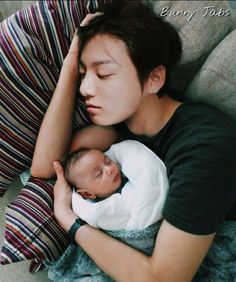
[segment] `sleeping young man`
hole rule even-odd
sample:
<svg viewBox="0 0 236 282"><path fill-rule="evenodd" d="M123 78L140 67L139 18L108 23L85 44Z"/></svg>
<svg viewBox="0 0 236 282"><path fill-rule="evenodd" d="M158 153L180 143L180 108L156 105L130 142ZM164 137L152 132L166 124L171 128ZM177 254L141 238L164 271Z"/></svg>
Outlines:
<svg viewBox="0 0 236 282"><path fill-rule="evenodd" d="M72 230L76 242L95 262L100 268L116 281L174 281L179 282L192 280L213 243L216 233L226 220L236 221L236 123L231 117L210 105L185 101L168 88L171 71L181 57L181 44L179 36L175 29L156 15L152 9L141 1L115 1L99 15L88 16L85 25L79 29L79 38L75 36L69 52L64 61L57 87L43 121L37 142L32 167L33 176L48 178L54 176L56 170L57 180L54 190L55 199L54 208L55 215L59 223L66 232ZM106 149L114 142L130 139L140 141L155 153L165 164L169 183L169 190L163 210L163 220L157 236L154 251L150 257L86 224L73 224L78 217L71 209L71 189L64 177L63 169L60 163L66 160L71 141L73 114L78 83L92 122L98 126L88 138L91 148ZM80 140L72 141L74 149Z"/></svg>

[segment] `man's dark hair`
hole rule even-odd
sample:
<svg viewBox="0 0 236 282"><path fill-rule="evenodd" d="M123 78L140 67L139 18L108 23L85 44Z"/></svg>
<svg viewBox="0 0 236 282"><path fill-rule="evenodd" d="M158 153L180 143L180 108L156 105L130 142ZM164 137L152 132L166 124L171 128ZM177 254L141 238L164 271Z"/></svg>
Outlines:
<svg viewBox="0 0 236 282"><path fill-rule="evenodd" d="M164 85L158 93L159 97L163 96L165 94L172 96L168 91L168 87L171 71L180 59L182 51L182 46L180 38L177 32L172 25L164 21L155 13L150 4L143 1L121 0L114 0L113 2L99 10L105 14L98 16L92 20L85 26L79 28L78 32L80 39L80 50L79 59L83 50L83 49L90 39L99 34L106 34L114 36L122 40L126 45L130 57L133 63L136 68L141 85L143 86L151 71L157 66L162 65L166 68L166 80Z"/></svg>

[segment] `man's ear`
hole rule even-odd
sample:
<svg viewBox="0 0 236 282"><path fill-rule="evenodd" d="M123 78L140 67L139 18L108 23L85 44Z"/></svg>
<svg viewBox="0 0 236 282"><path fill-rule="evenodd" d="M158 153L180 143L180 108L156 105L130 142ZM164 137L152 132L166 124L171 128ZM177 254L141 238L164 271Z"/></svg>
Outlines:
<svg viewBox="0 0 236 282"><path fill-rule="evenodd" d="M165 82L166 76L166 69L163 65L159 65L159 66L153 69L150 73L149 77L147 81L147 92L150 94L155 94L159 92L159 91L163 86Z"/></svg>
<svg viewBox="0 0 236 282"><path fill-rule="evenodd" d="M78 193L84 198L87 199L96 199L96 195L94 194L92 194L84 190L80 189L78 189L77 192Z"/></svg>

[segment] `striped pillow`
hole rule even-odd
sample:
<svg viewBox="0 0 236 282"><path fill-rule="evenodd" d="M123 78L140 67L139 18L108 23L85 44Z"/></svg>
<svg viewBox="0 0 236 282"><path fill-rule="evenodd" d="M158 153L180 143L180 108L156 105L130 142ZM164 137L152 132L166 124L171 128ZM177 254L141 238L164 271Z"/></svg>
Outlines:
<svg viewBox="0 0 236 282"><path fill-rule="evenodd" d="M6 210L6 223L5 238L1 254L1 264L7 264L29 259L34 259L35 268L39 266L39 262L46 259L51 261L54 260L64 251L68 244L68 239L66 233L61 228L56 221L53 212L53 181L47 181L38 179L30 178L25 187L21 191L17 198L13 203L9 204Z"/></svg>
<svg viewBox="0 0 236 282"><path fill-rule="evenodd" d="M1 89L1 135L2 143L1 154L0 197L4 194L8 185L13 179L17 175L30 166L37 136L42 119L49 103L57 82L64 57L67 53L75 28L86 14L86 9L87 1L76 2L52 1L40 1L35 5L33 5L16 13L4 21L0 25L1 49L2 64L0 85ZM85 124L86 118L82 111L83 107L78 103L75 125L79 127Z"/></svg>
<svg viewBox="0 0 236 282"><path fill-rule="evenodd" d="M63 60L67 53L74 31L86 14L97 5L110 1L103 0L97 1L90 0L66 1L50 1L39 1L35 4L14 14L0 24L1 49L0 47L2 68L0 74L1 100L1 152L0 197L4 194L8 185L16 175L30 167L35 144L40 125L55 88L59 75ZM59 256L68 244L66 235L55 221L52 210L53 194L53 182L35 179L31 178L27 184L22 190L15 201L8 206L6 213L6 222L5 239L1 254L1 265L28 259L32 259L31 272L42 268L41 260L54 260ZM90 123L85 113L85 108L78 95L77 105L73 124L76 129Z"/></svg>

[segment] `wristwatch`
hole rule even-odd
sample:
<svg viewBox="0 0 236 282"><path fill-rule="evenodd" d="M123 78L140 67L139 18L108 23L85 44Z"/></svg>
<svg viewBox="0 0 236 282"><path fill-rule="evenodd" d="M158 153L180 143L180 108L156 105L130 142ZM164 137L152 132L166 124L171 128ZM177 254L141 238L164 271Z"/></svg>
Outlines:
<svg viewBox="0 0 236 282"><path fill-rule="evenodd" d="M69 237L72 242L76 244L75 239L75 235L77 231L82 225L86 224L86 222L80 218L77 218L70 228L68 234Z"/></svg>

